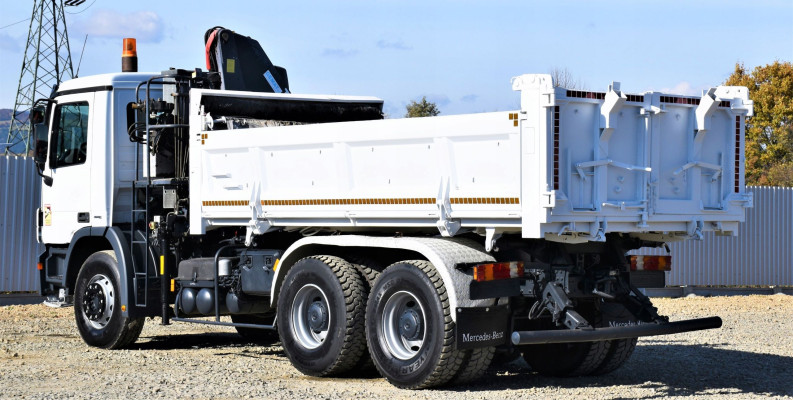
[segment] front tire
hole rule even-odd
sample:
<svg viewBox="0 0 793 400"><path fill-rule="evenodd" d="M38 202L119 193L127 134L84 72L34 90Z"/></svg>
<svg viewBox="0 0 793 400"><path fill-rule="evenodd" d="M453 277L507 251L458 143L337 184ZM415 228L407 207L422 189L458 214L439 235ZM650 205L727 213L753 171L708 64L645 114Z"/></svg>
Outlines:
<svg viewBox="0 0 793 400"><path fill-rule="evenodd" d="M340 258L329 256L314 256L299 260L289 271L281 287L277 306L278 329L283 347L293 366L305 374L315 376L329 376L341 374L356 366L366 351L366 344L364 335L365 285L360 275L352 265Z"/></svg>
<svg viewBox="0 0 793 400"><path fill-rule="evenodd" d="M78 330L85 343L92 346L110 349L122 348L134 343L142 331L144 323L144 318L132 318L123 316L121 311L122 301L119 290L119 270L117 261L114 251L101 251L90 255L79 271L75 288L74 303L75 319Z"/></svg>
<svg viewBox="0 0 793 400"><path fill-rule="evenodd" d="M401 388L418 389L442 385L455 378L465 359L465 353L455 349L454 324L452 320L448 296L442 280L431 263L421 260L399 262L388 267L377 280L370 295L366 312L366 336L370 353L379 372L392 384Z"/></svg>

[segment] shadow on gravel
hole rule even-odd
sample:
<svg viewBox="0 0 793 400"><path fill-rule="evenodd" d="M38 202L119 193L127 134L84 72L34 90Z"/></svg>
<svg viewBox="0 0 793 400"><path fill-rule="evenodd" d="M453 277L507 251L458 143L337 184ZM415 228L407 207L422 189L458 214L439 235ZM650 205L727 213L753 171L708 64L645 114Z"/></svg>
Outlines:
<svg viewBox="0 0 793 400"><path fill-rule="evenodd" d="M525 364L515 362L491 368L479 383L448 389L454 391L482 391L539 387L560 388L627 386L643 389L652 389L656 394L644 398L663 398L671 396L715 396L749 394L772 396L793 396L793 384L790 380L790 368L793 364L793 357L747 352L723 348L719 345L686 345L660 340L643 340L627 363L621 368L609 374L595 377L552 378L533 373Z"/></svg>
<svg viewBox="0 0 793 400"><path fill-rule="evenodd" d="M176 350L180 349L184 350L195 349L226 349L230 348L254 346L263 348L261 352L256 352L265 355L276 355L285 356L280 346L270 347L276 343L268 345L258 344L246 339L235 333L230 333L219 332L215 333L182 334L141 337L139 341L131 346L130 349L135 350ZM222 353L221 355L232 354L230 353Z"/></svg>

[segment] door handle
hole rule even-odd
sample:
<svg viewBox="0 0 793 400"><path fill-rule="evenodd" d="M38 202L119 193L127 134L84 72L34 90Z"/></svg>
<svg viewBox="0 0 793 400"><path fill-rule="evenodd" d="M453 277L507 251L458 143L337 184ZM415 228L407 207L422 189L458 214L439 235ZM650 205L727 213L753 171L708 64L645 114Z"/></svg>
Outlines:
<svg viewBox="0 0 793 400"><path fill-rule="evenodd" d="M77 222L80 223L89 223L89 213L87 212L79 212L77 215Z"/></svg>

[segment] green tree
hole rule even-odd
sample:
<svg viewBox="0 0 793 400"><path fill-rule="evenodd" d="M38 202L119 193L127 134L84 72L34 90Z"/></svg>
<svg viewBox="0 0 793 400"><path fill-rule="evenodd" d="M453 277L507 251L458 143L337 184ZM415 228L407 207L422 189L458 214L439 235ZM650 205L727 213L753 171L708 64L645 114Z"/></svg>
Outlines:
<svg viewBox="0 0 793 400"><path fill-rule="evenodd" d="M406 111L405 117L409 118L418 117L425 117L436 116L440 114L440 111L437 107L435 103L426 100L426 96L423 96L420 102L413 100L406 107L407 113Z"/></svg>
<svg viewBox="0 0 793 400"><path fill-rule="evenodd" d="M746 184L754 185L793 186L793 63L776 61L766 66L759 66L749 73L742 64L736 64L735 70L724 84L730 85L745 86L749 88L750 97L754 102L754 116L746 119Z"/></svg>

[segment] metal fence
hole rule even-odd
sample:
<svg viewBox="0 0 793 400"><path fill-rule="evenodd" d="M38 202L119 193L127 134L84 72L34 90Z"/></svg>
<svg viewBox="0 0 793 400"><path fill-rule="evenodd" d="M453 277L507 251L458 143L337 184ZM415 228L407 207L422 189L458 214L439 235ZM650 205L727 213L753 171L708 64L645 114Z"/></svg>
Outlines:
<svg viewBox="0 0 793 400"><path fill-rule="evenodd" d="M672 259L672 271L668 272L666 281L668 286L793 286L793 188L771 187L748 187L747 191L754 192L754 207L747 210L746 221L740 224L737 237L716 236L713 232L706 232L702 241L690 240L670 244ZM661 249L641 249L635 254L654 255L667 254Z"/></svg>
<svg viewBox="0 0 793 400"><path fill-rule="evenodd" d="M39 290L38 272L36 268L37 257L43 248L36 242L36 211L40 202L40 180L36 173L34 161L31 157L0 156L0 292L23 292Z"/></svg>
<svg viewBox="0 0 793 400"><path fill-rule="evenodd" d="M754 207L747 211L746 222L740 224L738 237L721 237L708 232L702 241L691 240L670 244L673 269L667 275L667 286L700 286L793 286L793 188L765 187L748 187L749 191L754 192ZM35 242L36 227L35 212L39 204L40 184L32 158L0 156L0 292L13 292L35 291L39 289L38 273L35 268L37 255L41 252L41 246ZM638 254L665 254L663 249L641 249Z"/></svg>

